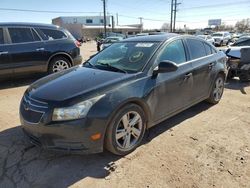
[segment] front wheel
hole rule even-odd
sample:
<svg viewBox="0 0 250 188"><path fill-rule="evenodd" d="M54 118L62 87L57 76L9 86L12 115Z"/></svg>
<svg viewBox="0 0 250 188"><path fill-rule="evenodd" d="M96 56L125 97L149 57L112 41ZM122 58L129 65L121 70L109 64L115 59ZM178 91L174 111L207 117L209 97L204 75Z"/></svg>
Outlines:
<svg viewBox="0 0 250 188"><path fill-rule="evenodd" d="M112 153L118 155L125 155L131 152L137 148L141 143L143 139L145 133L146 125L146 117L144 112L141 107L135 104L129 104L123 108L119 111L118 112L113 119L107 129L105 139L105 148L111 152Z"/></svg>
<svg viewBox="0 0 250 188"><path fill-rule="evenodd" d="M208 97L207 102L211 103L212 104L216 104L220 101L223 94L224 88L225 77L221 74L219 74L216 79L213 85L213 87L210 94L209 99Z"/></svg>

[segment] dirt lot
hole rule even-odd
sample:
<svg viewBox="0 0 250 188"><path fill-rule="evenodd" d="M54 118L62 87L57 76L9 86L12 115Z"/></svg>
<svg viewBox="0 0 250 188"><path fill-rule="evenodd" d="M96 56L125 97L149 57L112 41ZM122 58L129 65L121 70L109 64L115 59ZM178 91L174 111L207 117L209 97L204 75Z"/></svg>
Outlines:
<svg viewBox="0 0 250 188"><path fill-rule="evenodd" d="M118 157L106 152L99 154L84 156L64 154L45 151L31 145L24 136L20 127L18 109L21 97L28 85L38 78L33 77L1 83L0 96L0 187L61 187L134 187L138 188L143 187L213 187L250 187L250 84L241 83L237 80L233 80L226 84L226 88L223 99L218 105L212 106L205 103L201 103L151 129L143 145L131 154L124 157ZM83 44L82 50L85 60L91 54L95 53L95 43Z"/></svg>

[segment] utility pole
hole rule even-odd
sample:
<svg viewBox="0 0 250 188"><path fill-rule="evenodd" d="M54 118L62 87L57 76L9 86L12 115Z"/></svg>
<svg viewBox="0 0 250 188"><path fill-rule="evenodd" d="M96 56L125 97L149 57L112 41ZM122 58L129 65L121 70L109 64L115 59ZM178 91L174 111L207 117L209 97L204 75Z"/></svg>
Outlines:
<svg viewBox="0 0 250 188"><path fill-rule="evenodd" d="M116 22L117 22L116 24L118 27L119 23L119 17L117 12L116 14Z"/></svg>
<svg viewBox="0 0 250 188"><path fill-rule="evenodd" d="M173 4L174 8L172 11L174 12L174 16L173 27L173 32L175 32L176 20L176 18L177 6L181 4L182 3L178 3L177 0L174 0L174 6Z"/></svg>
<svg viewBox="0 0 250 188"><path fill-rule="evenodd" d="M140 31L142 34L143 26L143 20L142 22L143 18L141 17L139 17L141 29Z"/></svg>
<svg viewBox="0 0 250 188"><path fill-rule="evenodd" d="M113 15L111 16L112 22L112 32L114 32L114 24L115 24L114 20L114 16Z"/></svg>
<svg viewBox="0 0 250 188"><path fill-rule="evenodd" d="M175 32L176 18L176 13L177 9L176 11L177 5L177 0L173 0L175 1L174 4L174 15L173 28L173 32Z"/></svg>
<svg viewBox="0 0 250 188"><path fill-rule="evenodd" d="M106 0L102 0L103 2L103 7L104 21L104 38L106 38L107 34L106 36L107 32L106 23Z"/></svg>
<svg viewBox="0 0 250 188"><path fill-rule="evenodd" d="M170 27L170 32L173 32L172 27L173 29L173 1L175 0L171 0L171 14Z"/></svg>

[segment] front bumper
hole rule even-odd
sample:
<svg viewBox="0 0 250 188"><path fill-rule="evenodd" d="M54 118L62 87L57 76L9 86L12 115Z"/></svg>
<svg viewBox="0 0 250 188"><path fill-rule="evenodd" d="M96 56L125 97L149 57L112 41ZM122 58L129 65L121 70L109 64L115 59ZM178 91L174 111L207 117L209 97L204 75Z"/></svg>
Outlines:
<svg viewBox="0 0 250 188"><path fill-rule="evenodd" d="M49 109L45 110L43 116L38 118L32 118L36 116L32 114L39 109L33 109L35 108L31 102L28 104L31 104L28 109L24 100L22 100L20 107L20 116L21 126L26 135L30 138L30 142L45 149L63 151L73 153L81 154L98 153L103 151L103 143L105 134L106 126L106 120L99 118L87 118L76 120L67 121L61 122L54 122L50 121L51 115L52 110ZM90 136L97 134L101 132L101 138L97 140L92 140ZM26 116L26 111L31 110L33 111L30 116ZM32 122L28 120L34 121Z"/></svg>

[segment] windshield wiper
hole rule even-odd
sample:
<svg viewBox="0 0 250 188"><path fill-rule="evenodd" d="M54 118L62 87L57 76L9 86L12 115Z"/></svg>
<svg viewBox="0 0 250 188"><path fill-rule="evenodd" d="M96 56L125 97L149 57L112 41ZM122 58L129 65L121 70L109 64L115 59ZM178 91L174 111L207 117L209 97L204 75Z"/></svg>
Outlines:
<svg viewBox="0 0 250 188"><path fill-rule="evenodd" d="M112 64L106 63L98 63L98 65L103 65L109 68L119 72L126 73L128 72L124 70L117 67L110 65Z"/></svg>
<svg viewBox="0 0 250 188"><path fill-rule="evenodd" d="M89 65L92 67L94 67L96 66L91 63L92 62L86 61L84 65L88 64Z"/></svg>

